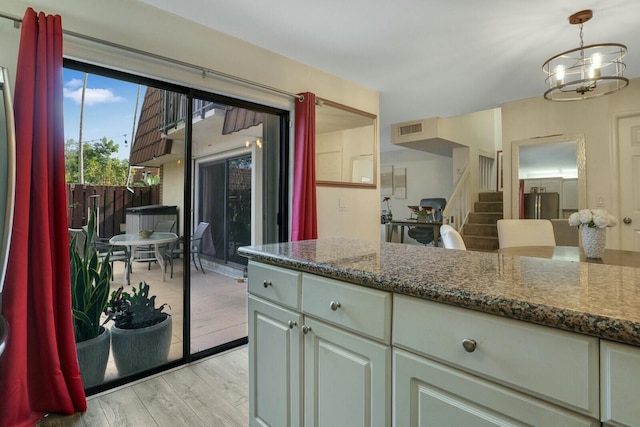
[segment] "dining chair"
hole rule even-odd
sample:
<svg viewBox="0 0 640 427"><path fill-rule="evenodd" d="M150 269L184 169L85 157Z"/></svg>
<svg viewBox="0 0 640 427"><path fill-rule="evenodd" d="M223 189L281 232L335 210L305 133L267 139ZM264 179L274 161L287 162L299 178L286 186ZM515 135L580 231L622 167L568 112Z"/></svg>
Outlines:
<svg viewBox="0 0 640 427"><path fill-rule="evenodd" d="M551 221L546 219L501 219L497 221L497 228L499 244L500 248L524 246L556 246L556 242L553 227Z"/></svg>
<svg viewBox="0 0 640 427"><path fill-rule="evenodd" d="M451 249L466 250L466 246L462 237L455 228L447 224L443 224L440 228L440 233L444 248Z"/></svg>
<svg viewBox="0 0 640 427"><path fill-rule="evenodd" d="M554 234L557 246L579 246L579 233L578 228L574 226L570 226L567 219L551 219L552 227L553 225Z"/></svg>
<svg viewBox="0 0 640 427"><path fill-rule="evenodd" d="M197 227L191 240L191 253L193 262L197 271L198 263L203 274L205 273L202 265L201 258L203 239L205 233L209 231L209 223L204 222L200 222ZM198 262L196 264L196 257Z"/></svg>

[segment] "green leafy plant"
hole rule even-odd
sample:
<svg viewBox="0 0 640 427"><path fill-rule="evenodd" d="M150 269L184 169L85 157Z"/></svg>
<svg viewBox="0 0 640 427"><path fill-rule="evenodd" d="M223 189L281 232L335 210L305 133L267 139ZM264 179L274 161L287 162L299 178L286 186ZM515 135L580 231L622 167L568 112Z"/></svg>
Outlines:
<svg viewBox="0 0 640 427"><path fill-rule="evenodd" d="M82 253L77 244L77 236L72 239L70 246L72 309L74 328L74 334L76 342L82 342L97 337L100 333L101 327L100 318L106 306L109 294L112 269L109 252L101 259L93 244L96 224L96 216L93 212L90 216Z"/></svg>
<svg viewBox="0 0 640 427"><path fill-rule="evenodd" d="M165 320L170 315L162 311L167 307L171 308L166 303L155 308L156 295L149 297L150 286L145 282L140 282L139 289L132 287L132 293L125 292L122 287L112 293L104 312L108 316L103 324L113 320L116 327L122 329L139 329L157 324Z"/></svg>

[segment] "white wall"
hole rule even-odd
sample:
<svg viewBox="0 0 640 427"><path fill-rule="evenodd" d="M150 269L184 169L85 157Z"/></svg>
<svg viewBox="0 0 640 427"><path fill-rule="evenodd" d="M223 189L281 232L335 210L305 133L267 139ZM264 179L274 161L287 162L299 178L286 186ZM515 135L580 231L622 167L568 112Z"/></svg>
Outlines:
<svg viewBox="0 0 640 427"><path fill-rule="evenodd" d="M381 153L381 162L385 165L392 165L396 168L406 168L407 188L407 199L398 199L391 195L391 201L394 218L404 218L409 217L411 212L407 205L418 205L421 198L432 198L441 197L448 200L454 186L451 178L452 164L452 158L410 149L403 149ZM386 205L380 204L378 211L386 209Z"/></svg>
<svg viewBox="0 0 640 427"><path fill-rule="evenodd" d="M543 136L581 134L585 135L586 151L587 198L584 207L596 207L596 198L602 197L605 209L620 219L617 179L618 172L615 168L616 161L611 154L615 152L613 136L613 119L616 115L640 110L640 79L633 79L628 87L621 91L604 97L586 101L560 103L545 101L542 96L512 102L502 105L502 120L504 159L505 163L504 213L506 218L514 217L511 204L512 193L511 144L516 141ZM624 227L614 227L608 234L608 248L619 248L619 234Z"/></svg>
<svg viewBox="0 0 640 427"><path fill-rule="evenodd" d="M142 3L128 0L91 1L59 0L55 2L44 0L3 0L0 10L4 13L22 18L27 6L46 13L56 13L62 16L63 29L227 73L294 93L309 91L320 97L377 115L379 111L378 93L374 91L215 31L195 24ZM215 78L203 78L200 73L125 53L120 50L66 36L64 42L64 56L227 95L293 111L293 99ZM319 191L318 215L321 219L319 235L339 234L348 237L366 236L377 240L379 233L379 190L325 188ZM19 30L14 29L11 21L0 19L0 62L9 68L14 77L19 35ZM332 206L337 205L339 196L356 201L351 209L341 214L359 225L353 228L336 227L337 216ZM376 139L380 133L376 125Z"/></svg>

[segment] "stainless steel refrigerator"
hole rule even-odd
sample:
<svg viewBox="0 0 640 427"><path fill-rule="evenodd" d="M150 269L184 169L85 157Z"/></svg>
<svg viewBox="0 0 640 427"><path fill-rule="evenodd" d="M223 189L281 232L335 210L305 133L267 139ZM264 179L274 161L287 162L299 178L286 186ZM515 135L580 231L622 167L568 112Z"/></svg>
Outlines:
<svg viewBox="0 0 640 427"><path fill-rule="evenodd" d="M560 201L559 193L555 192L543 192L539 193L524 193L524 218L529 219L555 219L559 218L559 199Z"/></svg>

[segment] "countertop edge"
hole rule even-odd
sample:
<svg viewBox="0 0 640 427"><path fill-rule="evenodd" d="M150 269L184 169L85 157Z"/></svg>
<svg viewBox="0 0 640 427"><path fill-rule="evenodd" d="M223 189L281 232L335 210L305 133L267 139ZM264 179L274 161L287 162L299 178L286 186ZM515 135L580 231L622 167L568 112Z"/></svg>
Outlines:
<svg viewBox="0 0 640 427"><path fill-rule="evenodd" d="M254 261L326 277L376 289L446 304L511 319L523 321L544 326L635 346L640 346L640 324L623 319L540 304L533 304L527 301L504 298L493 296L487 300L487 295L460 290L452 286L447 287L436 285L420 288L420 292L403 283L394 283L393 279L358 270L339 268L326 263L320 263L283 255L276 255L259 251L249 247L242 247L240 254Z"/></svg>

